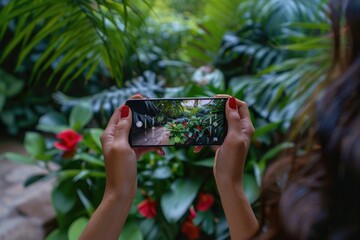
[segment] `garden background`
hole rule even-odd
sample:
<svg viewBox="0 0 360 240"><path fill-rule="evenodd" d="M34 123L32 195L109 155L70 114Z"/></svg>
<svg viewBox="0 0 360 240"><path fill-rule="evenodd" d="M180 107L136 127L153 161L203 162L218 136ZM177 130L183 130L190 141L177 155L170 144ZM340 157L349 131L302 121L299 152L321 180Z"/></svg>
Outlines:
<svg viewBox="0 0 360 240"><path fill-rule="evenodd" d="M295 116L306 103L315 89L324 79L330 61L331 37L326 0L186 0L130 0L0 0L0 115L1 143L8 141L23 142L27 154L9 152L7 148L0 153L2 158L18 163L36 166L44 170L26 179L24 186L35 185L42 181L52 181L51 202L56 214L56 222L47 234L46 239L76 239L101 200L105 181L104 165L99 137L114 109L132 95L139 93L147 97L184 97L213 96L219 93L229 94L247 102L256 129L246 164L244 179L244 188L255 212L259 213L259 190L265 167L280 154L294 145L289 139L289 129ZM212 174L213 152L208 148L195 155L192 148L170 148L165 149L165 157L150 153L141 158L138 164L138 193L120 239L229 239L229 234Z"/></svg>

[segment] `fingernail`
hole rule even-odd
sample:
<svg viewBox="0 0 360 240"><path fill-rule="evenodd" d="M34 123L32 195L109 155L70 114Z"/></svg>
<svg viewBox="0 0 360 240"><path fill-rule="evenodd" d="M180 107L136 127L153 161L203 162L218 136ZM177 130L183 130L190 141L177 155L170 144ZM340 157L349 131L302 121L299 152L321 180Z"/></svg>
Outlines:
<svg viewBox="0 0 360 240"><path fill-rule="evenodd" d="M229 107L234 110L238 109L237 108L236 99L233 97L232 96L229 100Z"/></svg>
<svg viewBox="0 0 360 240"><path fill-rule="evenodd" d="M165 152L161 149L157 149L159 150L157 151L160 156L165 156Z"/></svg>
<svg viewBox="0 0 360 240"><path fill-rule="evenodd" d="M130 108L128 106L124 105L124 107L123 105L120 111L120 116L121 118L125 118L128 117Z"/></svg>
<svg viewBox="0 0 360 240"><path fill-rule="evenodd" d="M195 146L194 149L194 151L192 152L197 153L201 151L201 147L199 146Z"/></svg>

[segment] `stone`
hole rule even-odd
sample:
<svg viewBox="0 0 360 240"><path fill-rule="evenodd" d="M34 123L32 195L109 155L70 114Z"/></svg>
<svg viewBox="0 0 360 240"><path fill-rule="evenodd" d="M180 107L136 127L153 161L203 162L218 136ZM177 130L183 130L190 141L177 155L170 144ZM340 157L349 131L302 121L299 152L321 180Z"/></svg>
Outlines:
<svg viewBox="0 0 360 240"><path fill-rule="evenodd" d="M18 183L23 184L23 183L27 178L36 174L45 173L47 172L45 171L39 167L35 166L27 165L20 165L14 169L7 174L5 176L5 180L9 183Z"/></svg>
<svg viewBox="0 0 360 240"><path fill-rule="evenodd" d="M31 240L37 240L44 239L44 234L42 230L37 223L31 220L21 217L15 217L2 222L0 226L0 240L24 240L22 239Z"/></svg>
<svg viewBox="0 0 360 240"><path fill-rule="evenodd" d="M27 201L20 204L16 207L16 209L21 215L29 217L35 218L39 221L42 226L44 226L50 222L54 219L55 219L55 212L51 205L50 192L46 191L42 192L42 193L31 199L31 201Z"/></svg>

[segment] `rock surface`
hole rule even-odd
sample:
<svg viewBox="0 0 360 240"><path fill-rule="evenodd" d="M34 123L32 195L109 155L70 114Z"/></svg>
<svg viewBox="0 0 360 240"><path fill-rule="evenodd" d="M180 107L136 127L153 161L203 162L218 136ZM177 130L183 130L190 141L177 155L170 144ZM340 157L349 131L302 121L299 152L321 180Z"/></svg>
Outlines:
<svg viewBox="0 0 360 240"><path fill-rule="evenodd" d="M22 183L30 176L44 172L39 167L14 163L6 159L0 159L0 240L18 240L22 239L33 240L39 240L44 239L47 233L50 223L54 223L55 215L54 211L51 205L50 195L52 182L49 181L39 182L25 188ZM16 152L24 155L25 151L20 142L3 138L0 142L0 155L6 152Z"/></svg>

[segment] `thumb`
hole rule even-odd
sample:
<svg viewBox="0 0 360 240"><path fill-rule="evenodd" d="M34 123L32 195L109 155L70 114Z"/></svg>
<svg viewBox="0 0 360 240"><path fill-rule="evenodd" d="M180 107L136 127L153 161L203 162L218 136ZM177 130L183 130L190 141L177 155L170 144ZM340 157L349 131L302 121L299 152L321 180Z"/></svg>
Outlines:
<svg viewBox="0 0 360 240"><path fill-rule="evenodd" d="M131 111L129 107L125 105L122 105L120 109L120 117L115 128L114 143L121 144L128 144L128 139L131 126L132 122L132 116Z"/></svg>
<svg viewBox="0 0 360 240"><path fill-rule="evenodd" d="M225 112L228 125L228 135L234 134L238 134L241 130L241 118L238 109L238 107L236 99L233 97L231 97L227 102Z"/></svg>

